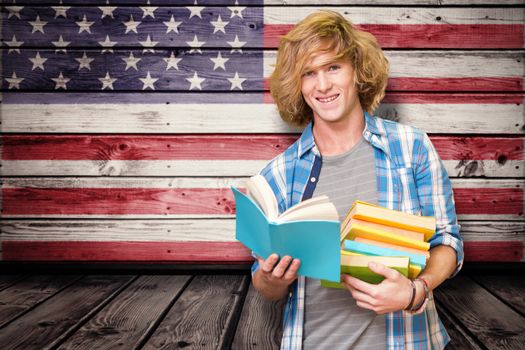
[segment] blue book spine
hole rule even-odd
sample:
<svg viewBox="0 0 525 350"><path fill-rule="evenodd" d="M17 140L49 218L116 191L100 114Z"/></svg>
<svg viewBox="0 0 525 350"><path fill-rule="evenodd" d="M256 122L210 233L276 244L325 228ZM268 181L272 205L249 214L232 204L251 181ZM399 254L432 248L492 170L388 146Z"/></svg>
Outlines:
<svg viewBox="0 0 525 350"><path fill-rule="evenodd" d="M418 265L425 268L426 262L426 257L423 255L419 255L401 250L397 250L389 248L381 247L370 244L355 241L351 240L344 240L343 247L344 250L367 255L378 256L389 256L393 257L400 256L405 256L409 257L411 265L412 264Z"/></svg>

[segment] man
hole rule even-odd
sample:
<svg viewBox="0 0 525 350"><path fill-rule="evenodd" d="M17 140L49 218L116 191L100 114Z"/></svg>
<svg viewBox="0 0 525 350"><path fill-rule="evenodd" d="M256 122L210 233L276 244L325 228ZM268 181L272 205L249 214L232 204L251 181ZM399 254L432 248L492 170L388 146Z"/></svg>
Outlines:
<svg viewBox="0 0 525 350"><path fill-rule="evenodd" d="M431 291L461 268L463 257L462 243L457 223L450 181L436 152L426 134L417 129L370 116L384 96L388 75L388 63L373 36L355 28L339 14L329 11L321 11L308 16L281 39L275 70L270 79L271 92L282 118L291 125L306 127L298 141L261 170L277 196L280 212L313 195L327 194L337 207L340 217L344 216L354 201L359 199L390 208L427 216L435 216L437 220L436 231L431 240L430 258L425 269L416 280L411 281L396 271L379 264L370 264L369 268L386 277L379 285L369 284L347 275L341 276L345 290L322 288L317 280L296 276L301 262L288 256L280 257L274 254L255 263L252 270L254 287L267 298L275 301L288 296L281 348L286 349L347 349L442 349L450 340L437 315Z"/></svg>

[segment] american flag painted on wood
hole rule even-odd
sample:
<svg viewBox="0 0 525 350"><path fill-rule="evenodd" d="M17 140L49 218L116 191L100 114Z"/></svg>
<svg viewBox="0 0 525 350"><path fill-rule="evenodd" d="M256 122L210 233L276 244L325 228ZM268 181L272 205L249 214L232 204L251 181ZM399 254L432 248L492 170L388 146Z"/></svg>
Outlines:
<svg viewBox="0 0 525 350"><path fill-rule="evenodd" d="M275 60L278 37L311 12L324 6L325 2L302 0L233 1L87 0L19 0L2 7L1 114L1 260L10 261L158 262L232 264L251 262L250 253L234 239L234 202L229 186L238 185L293 142L299 134L281 122L266 87ZM384 0L351 2L332 0L329 8L342 13L360 27L376 35L392 66L388 92L377 114L427 130L452 179L467 261L525 261L525 207L524 12L522 1L448 1L414 0L409 3Z"/></svg>

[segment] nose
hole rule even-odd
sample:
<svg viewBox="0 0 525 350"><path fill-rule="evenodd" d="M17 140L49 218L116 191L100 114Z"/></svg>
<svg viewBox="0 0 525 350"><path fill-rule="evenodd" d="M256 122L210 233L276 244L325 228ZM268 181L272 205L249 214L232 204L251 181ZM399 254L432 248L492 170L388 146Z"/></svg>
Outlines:
<svg viewBox="0 0 525 350"><path fill-rule="evenodd" d="M317 75L316 87L318 91L323 92L324 92L328 91L331 87L332 84L331 83L330 79L323 73L325 72L319 72Z"/></svg>

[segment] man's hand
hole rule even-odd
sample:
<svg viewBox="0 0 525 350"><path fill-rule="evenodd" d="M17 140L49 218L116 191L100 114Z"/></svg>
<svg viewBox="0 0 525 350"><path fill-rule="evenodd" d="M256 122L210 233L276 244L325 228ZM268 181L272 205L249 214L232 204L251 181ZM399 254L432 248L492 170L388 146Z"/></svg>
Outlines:
<svg viewBox="0 0 525 350"><path fill-rule="evenodd" d="M297 279L297 274L300 264L300 259L293 259L289 256L285 256L279 260L279 256L276 254L272 254L265 260L258 257L259 268L253 276L254 287L266 298L270 300L278 300L283 298L288 293L290 285Z"/></svg>
<svg viewBox="0 0 525 350"><path fill-rule="evenodd" d="M349 290L356 302L357 306L374 311L378 314L382 314L402 310L407 307L412 291L410 280L395 270L387 267L382 264L370 262L368 267L374 272L384 276L385 278L382 282L376 285L362 281L349 275L342 275L342 281L344 286ZM424 292L418 282L416 284L416 294L414 303L424 298Z"/></svg>

